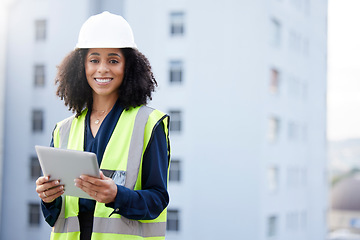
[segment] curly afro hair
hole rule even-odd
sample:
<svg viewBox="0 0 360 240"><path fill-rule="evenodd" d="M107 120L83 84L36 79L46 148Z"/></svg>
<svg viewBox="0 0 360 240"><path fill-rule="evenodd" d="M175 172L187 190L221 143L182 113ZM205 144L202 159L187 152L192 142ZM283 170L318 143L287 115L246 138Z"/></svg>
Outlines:
<svg viewBox="0 0 360 240"><path fill-rule="evenodd" d="M76 116L79 116L84 109L92 107L92 90L87 81L85 71L85 59L89 49L76 49L69 53L60 64L58 67L58 71L56 76L55 83L58 87L56 93L56 95L60 97L72 112L76 112ZM148 100L152 99L151 95L155 90L157 83L153 75L149 61L143 54L136 49L128 48L122 48L121 51L125 58L125 72L123 81L118 90L118 94L121 105L128 109L131 107L135 107L146 104Z"/></svg>

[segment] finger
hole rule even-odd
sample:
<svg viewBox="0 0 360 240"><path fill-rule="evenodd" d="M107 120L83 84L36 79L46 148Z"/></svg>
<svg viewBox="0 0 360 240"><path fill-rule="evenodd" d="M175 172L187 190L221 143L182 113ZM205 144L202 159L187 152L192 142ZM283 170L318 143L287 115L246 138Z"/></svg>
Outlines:
<svg viewBox="0 0 360 240"><path fill-rule="evenodd" d="M45 193L47 192L41 192L43 193L39 193L38 196L45 202L49 202L50 197Z"/></svg>
<svg viewBox="0 0 360 240"><path fill-rule="evenodd" d="M75 186L76 186L86 192L90 195L93 191L99 191L101 187L98 186L90 182L85 181L81 179L76 179L74 180L75 182Z"/></svg>
<svg viewBox="0 0 360 240"><path fill-rule="evenodd" d="M94 177L87 175L82 175L81 174L80 179L86 182L88 182L95 185L99 185L101 179L97 178L98 177Z"/></svg>
<svg viewBox="0 0 360 240"><path fill-rule="evenodd" d="M83 181L80 179L76 179L75 182L75 186L76 186L81 189L92 197L97 201L102 203L106 203L113 202L115 198L117 193L117 189L116 184L112 181L101 180L104 182L103 186L97 186L91 183Z"/></svg>
<svg viewBox="0 0 360 240"><path fill-rule="evenodd" d="M42 196L42 198L39 193L39 195L42 200L47 203L53 202L56 198L60 197L64 192L64 189L60 191L55 194L51 195L52 196L47 196L47 193L46 195L47 197Z"/></svg>
<svg viewBox="0 0 360 240"><path fill-rule="evenodd" d="M75 183L75 186L79 188L83 191L87 193L88 195L92 197L96 200L97 191L92 189L78 183Z"/></svg>
<svg viewBox="0 0 360 240"><path fill-rule="evenodd" d="M54 181L47 182L37 186L36 189L37 192L40 193L52 188L57 186L61 183L60 182L59 180L52 180Z"/></svg>
<svg viewBox="0 0 360 240"><path fill-rule="evenodd" d="M51 197L59 193L60 192L64 191L64 187L65 186L61 185L54 188L50 188L52 189L47 190L44 192L47 197Z"/></svg>
<svg viewBox="0 0 360 240"><path fill-rule="evenodd" d="M39 177L36 181L36 185L40 185L45 183L45 182L49 181L49 176L43 176Z"/></svg>

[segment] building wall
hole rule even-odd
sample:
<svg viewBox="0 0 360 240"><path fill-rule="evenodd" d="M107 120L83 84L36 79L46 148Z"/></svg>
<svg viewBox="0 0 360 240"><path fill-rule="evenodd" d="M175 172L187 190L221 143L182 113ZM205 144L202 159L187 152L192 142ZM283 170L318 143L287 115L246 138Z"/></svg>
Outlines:
<svg viewBox="0 0 360 240"><path fill-rule="evenodd" d="M178 209L180 213L180 231L167 233L167 239L230 238L237 236L248 239L324 239L326 230L327 191L326 172L326 101L326 37L327 1L262 1L258 2L240 1L154 1L126 1L126 15L135 32L135 37L140 50L148 56L153 66L160 87L154 98L153 105L168 112L179 108L182 112L183 129L180 134L171 132L172 150L173 159L181 159L183 180L179 183L169 183L171 200L169 209ZM169 62L174 59L182 59L184 63L184 79L182 85L169 83ZM170 12L184 12L185 34L181 37L170 37ZM280 121L275 139L269 139L269 120L274 117ZM270 74L273 68L279 71L279 81L276 91L271 90ZM274 227L270 226L269 219L274 216L277 220ZM280 30L274 29L274 20L280 24ZM153 6L157 6L156 11L147 11ZM269 186L274 180L276 186ZM273 168L277 171L274 177Z"/></svg>
<svg viewBox="0 0 360 240"><path fill-rule="evenodd" d="M40 223L33 225L29 224L29 204L40 204L39 199L35 191L35 181L30 174L31 165L30 161L31 157L36 156L34 145L49 145L52 131L57 121L71 115L63 104L55 95L55 88L54 83L56 66L66 54L74 48L76 42L78 31L82 23L89 15L88 1L83 0L77 1L55 1L43 0L23 1L18 0L13 2L9 9L7 47L6 87L5 118L4 168L2 182L3 192L7 193L2 196L1 224L0 239L49 239L50 233L50 228L40 215ZM45 85L40 87L34 86L34 67L39 64L45 64ZM32 131L32 111L38 109L44 112L43 121L43 130L38 132ZM35 40L35 20L46 20L46 36L44 40Z"/></svg>
<svg viewBox="0 0 360 240"><path fill-rule="evenodd" d="M326 200L327 189L326 172L326 120L326 33L327 5L325 1L320 2L312 1L291 1L287 2L273 1L269 11L269 17L277 19L281 23L282 35L282 43L278 48L271 47L269 53L269 67L274 67L280 69L280 76L281 88L277 95L270 94L267 99L269 113L274 114L280 118L280 131L282 135L276 145L266 147L265 153L271 164L277 165L279 169L280 184L278 193L268 196L268 209L277 209L281 226L280 233L284 239L291 237L293 239L323 239L326 229L325 215L327 207Z"/></svg>
<svg viewBox="0 0 360 240"><path fill-rule="evenodd" d="M34 154L34 144L48 145L55 123L70 114L54 94L53 80L57 65L68 51L73 50L81 24L91 14L105 10L121 14L127 19L132 27L138 47L150 60L159 86L150 105L168 113L177 110L181 111L181 132L171 131L172 159L181 162L181 181L169 183L170 201L169 210L178 210L179 231L167 231L168 240L234 238L263 240L268 239L324 239L326 227L325 219L327 186L326 181L325 129L326 61L326 17L327 1L304 0L292 1L267 0L259 1L193 1L187 0L173 1L149 0L113 1L86 0L72 1L39 0L27 1L18 1L12 6L9 24L7 81L6 90L5 145L3 187L7 194L3 196L0 239L48 239L49 227L42 219L40 227L29 227L27 221L27 209L27 203L38 201L33 180L29 178L29 157ZM45 126L43 132L34 134L31 129L31 111L37 107L45 110ZM46 63L46 85L42 88L33 88L33 68L35 63ZM169 68L171 60L181 60L183 64L183 81L179 84L169 82ZM180 36L170 36L171 14L175 12L183 12L184 34ZM46 19L48 24L48 36L44 42L34 42L34 23L35 19ZM274 68L278 73L277 83L270 83ZM19 189L13 187L14 172ZM16 204L16 210L5 207ZM13 225L24 231L14 231Z"/></svg>
<svg viewBox="0 0 360 240"><path fill-rule="evenodd" d="M11 1L2 1L0 4L0 212L2 211L1 207L1 203L3 194L2 186L3 172L3 161L4 141L3 143L4 137L4 107L5 93L4 88L6 77L5 73L6 65L6 46L7 38L6 40L7 30L7 9ZM1 217L0 219L0 227L1 225ZM0 229L1 231L1 226Z"/></svg>

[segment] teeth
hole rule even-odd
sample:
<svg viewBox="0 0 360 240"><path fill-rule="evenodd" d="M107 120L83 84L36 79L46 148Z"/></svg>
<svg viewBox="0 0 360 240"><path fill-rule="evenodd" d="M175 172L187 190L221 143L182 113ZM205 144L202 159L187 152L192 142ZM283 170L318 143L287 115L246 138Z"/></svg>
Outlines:
<svg viewBox="0 0 360 240"><path fill-rule="evenodd" d="M95 82L96 81L100 83L106 83L111 81L112 79L111 78L105 79L99 79L95 78Z"/></svg>

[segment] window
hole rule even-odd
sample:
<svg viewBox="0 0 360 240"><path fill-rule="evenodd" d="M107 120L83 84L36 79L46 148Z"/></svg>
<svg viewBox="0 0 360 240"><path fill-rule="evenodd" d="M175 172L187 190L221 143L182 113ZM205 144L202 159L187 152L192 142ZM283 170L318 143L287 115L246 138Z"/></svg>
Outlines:
<svg viewBox="0 0 360 240"><path fill-rule="evenodd" d="M169 181L174 182L179 182L181 179L181 170L180 161L178 160L172 160L170 166L169 177Z"/></svg>
<svg viewBox="0 0 360 240"><path fill-rule="evenodd" d="M290 121L288 124L288 139L291 140L298 140L299 138L299 133L300 135L299 130L300 132L299 125L297 123Z"/></svg>
<svg viewBox="0 0 360 240"><path fill-rule="evenodd" d="M36 20L35 25L35 37L36 41L41 41L46 39L46 20Z"/></svg>
<svg viewBox="0 0 360 240"><path fill-rule="evenodd" d="M28 204L28 222L30 226L39 226L40 224L40 204L36 203L32 203Z"/></svg>
<svg viewBox="0 0 360 240"><path fill-rule="evenodd" d="M170 61L170 83L181 83L182 81L182 77L183 65L182 61Z"/></svg>
<svg viewBox="0 0 360 240"><path fill-rule="evenodd" d="M271 35L271 39L270 40L272 45L278 47L281 45L281 26L280 22L276 19L271 19L271 32L272 30L270 37Z"/></svg>
<svg viewBox="0 0 360 240"><path fill-rule="evenodd" d="M300 186L301 182L301 170L297 167L288 167L287 172L287 185L289 189L299 188L298 187Z"/></svg>
<svg viewBox="0 0 360 240"><path fill-rule="evenodd" d="M278 217L276 216L270 216L268 219L268 223L267 236L269 237L273 237L277 235L278 227Z"/></svg>
<svg viewBox="0 0 360 240"><path fill-rule="evenodd" d="M302 34L297 31L293 30L290 30L289 33L289 37L288 42L289 40L289 46L290 50L291 50L298 53L302 53L305 55L309 54L307 53L309 49L307 48L309 48L308 44L309 44L308 40L302 36Z"/></svg>
<svg viewBox="0 0 360 240"><path fill-rule="evenodd" d="M302 96L301 91L303 91L304 90L301 83L301 80L294 76L290 75L288 77L288 95L293 98L298 98Z"/></svg>
<svg viewBox="0 0 360 240"><path fill-rule="evenodd" d="M42 175L42 171L37 157L36 156L32 156L30 159L30 172L31 170L30 174L32 179L36 179Z"/></svg>
<svg viewBox="0 0 360 240"><path fill-rule="evenodd" d="M172 110L174 111L170 111L170 131L173 132L181 132L182 128L181 111L177 110Z"/></svg>
<svg viewBox="0 0 360 240"><path fill-rule="evenodd" d="M279 135L279 130L280 120L278 118L274 117L270 117L268 121L268 141L270 142L274 142L278 139Z"/></svg>
<svg viewBox="0 0 360 240"><path fill-rule="evenodd" d="M34 72L35 70L34 77L34 85L37 86L44 86L45 84L45 66L43 65L35 65L35 67Z"/></svg>
<svg viewBox="0 0 360 240"><path fill-rule="evenodd" d="M299 216L297 212L291 212L286 215L286 226L288 231L297 231L299 226Z"/></svg>
<svg viewBox="0 0 360 240"><path fill-rule="evenodd" d="M167 223L166 225L167 231L179 231L179 211L177 210L170 210L169 208L167 215Z"/></svg>
<svg viewBox="0 0 360 240"><path fill-rule="evenodd" d="M278 93L279 89L279 80L280 74L278 70L274 68L273 67L270 71L270 92L274 94L277 93Z"/></svg>
<svg viewBox="0 0 360 240"><path fill-rule="evenodd" d="M170 15L170 30L171 36L180 36L184 35L184 13L182 12L172 12Z"/></svg>
<svg viewBox="0 0 360 240"><path fill-rule="evenodd" d="M33 132L42 132L43 130L43 111L41 110L33 110L32 115L32 128Z"/></svg>
<svg viewBox="0 0 360 240"><path fill-rule="evenodd" d="M279 179L278 172L278 168L274 166L270 166L268 169L268 187L270 192L275 192L278 188L278 183Z"/></svg>

